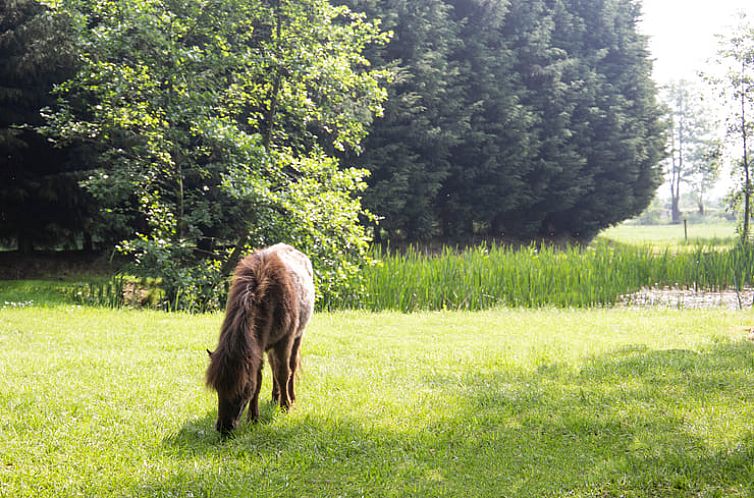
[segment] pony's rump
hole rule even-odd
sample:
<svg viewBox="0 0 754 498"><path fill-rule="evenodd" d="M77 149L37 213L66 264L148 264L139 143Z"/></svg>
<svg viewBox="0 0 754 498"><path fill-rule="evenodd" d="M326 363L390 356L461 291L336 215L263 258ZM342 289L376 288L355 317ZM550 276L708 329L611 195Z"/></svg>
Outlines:
<svg viewBox="0 0 754 498"><path fill-rule="evenodd" d="M255 317L252 312L254 307L262 306L268 293L280 294L282 288L290 287L284 282L286 276L282 261L276 254L267 254L255 253L241 260L236 267L228 297L224 319L217 348L211 355L211 361L206 373L206 383L208 387L225 391L230 395L237 394L247 372L243 369L248 363L249 355L254 355L261 359L261 352L252 351L254 328Z"/></svg>

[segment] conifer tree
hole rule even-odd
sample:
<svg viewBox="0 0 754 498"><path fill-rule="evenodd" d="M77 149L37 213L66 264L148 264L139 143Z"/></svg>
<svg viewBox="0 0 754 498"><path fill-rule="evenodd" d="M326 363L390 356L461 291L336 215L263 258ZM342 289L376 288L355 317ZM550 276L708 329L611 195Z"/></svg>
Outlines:
<svg viewBox="0 0 754 498"><path fill-rule="evenodd" d="M415 241L433 233L435 239L467 242L477 237L527 240L543 238L589 239L601 229L638 213L651 199L660 180L660 162L664 155L665 131L650 74L651 67L646 40L637 30L639 4L629 0L511 0L491 2L476 0L445 0L446 9L439 9L437 2L413 2L411 8L426 14L431 3L440 16L410 15L402 2L359 2L368 6L371 15L393 21L388 27L396 32L390 48L371 60L379 66L398 66L403 83L393 87L385 118L375 123L362 160L374 171L373 188L365 193L367 203L384 216L388 234ZM408 219L434 220L436 228L429 232L417 230ZM412 102L420 112L397 112L399 102ZM448 130L452 133L434 135L435 141L425 142L426 130ZM428 71L421 54L431 54L431 64L442 70ZM430 99L430 90L441 88L443 99ZM425 102L439 102L439 110L422 106ZM434 43L427 37L423 33L435 33ZM399 115L407 126L397 127ZM433 172L423 176L415 171Z"/></svg>

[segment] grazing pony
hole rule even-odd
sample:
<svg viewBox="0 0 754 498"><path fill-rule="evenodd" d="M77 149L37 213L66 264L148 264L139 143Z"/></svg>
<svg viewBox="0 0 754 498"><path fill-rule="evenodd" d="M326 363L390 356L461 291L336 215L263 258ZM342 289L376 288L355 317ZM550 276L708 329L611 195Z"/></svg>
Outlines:
<svg viewBox="0 0 754 498"><path fill-rule="evenodd" d="M214 352L208 351L211 360L206 373L206 384L218 392L218 414L216 429L225 436L236 428L246 405L249 404L248 420L257 421L259 416L258 397L262 380L263 354L267 350L273 374L272 398L286 411L295 400L294 376L300 362L299 353L304 329L313 312L314 290L312 266L307 256L290 246L282 244L256 251L239 262L235 271L227 302L226 314L221 328L218 345Z"/></svg>

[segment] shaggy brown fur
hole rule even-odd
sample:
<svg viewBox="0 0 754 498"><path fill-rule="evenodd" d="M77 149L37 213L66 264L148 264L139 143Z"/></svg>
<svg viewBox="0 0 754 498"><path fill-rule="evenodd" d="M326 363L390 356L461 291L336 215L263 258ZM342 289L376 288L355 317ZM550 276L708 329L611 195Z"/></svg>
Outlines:
<svg viewBox="0 0 754 498"><path fill-rule="evenodd" d="M258 398L262 378L263 354L267 350L273 373L273 398L286 411L295 399L294 377L300 361L299 352L303 331L312 313L314 298L311 265L306 256L287 245L279 244L256 252L242 260L236 268L227 303L226 313L216 350L210 354L210 363L206 373L206 384L218 392L218 411L217 430L226 434L236 427L245 406L249 403L249 419L256 421L259 415Z"/></svg>

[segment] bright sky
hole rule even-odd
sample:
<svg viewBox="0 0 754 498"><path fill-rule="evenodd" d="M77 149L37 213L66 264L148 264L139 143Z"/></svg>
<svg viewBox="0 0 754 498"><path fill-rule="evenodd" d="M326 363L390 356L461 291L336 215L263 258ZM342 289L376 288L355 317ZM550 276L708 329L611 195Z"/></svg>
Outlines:
<svg viewBox="0 0 754 498"><path fill-rule="evenodd" d="M715 33L725 33L727 28L734 24L738 11L746 11L750 17L754 17L754 0L643 0L643 8L644 16L641 28L650 38L650 49L655 60L654 67L655 79L660 83L681 78L693 79L697 71L703 68L705 61L714 56L716 48Z"/></svg>

